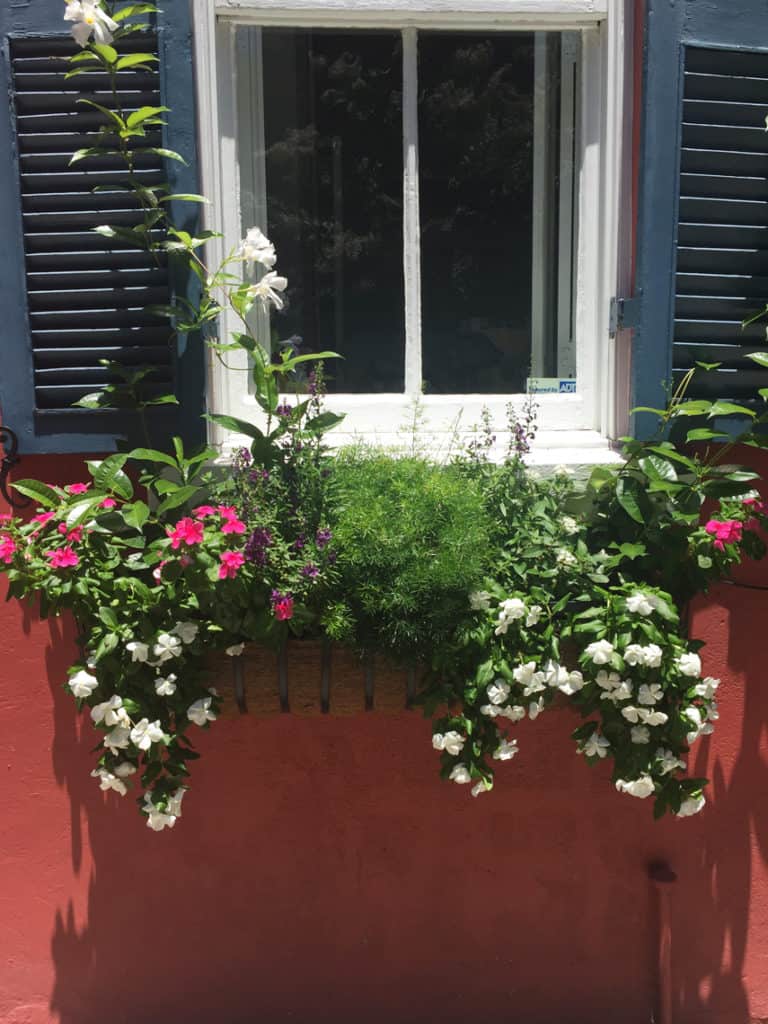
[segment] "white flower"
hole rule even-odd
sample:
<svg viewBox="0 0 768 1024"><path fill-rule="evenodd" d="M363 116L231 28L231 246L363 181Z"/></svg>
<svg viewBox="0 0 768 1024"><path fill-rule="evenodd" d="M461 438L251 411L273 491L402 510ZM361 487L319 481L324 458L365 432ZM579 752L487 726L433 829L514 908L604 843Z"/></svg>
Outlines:
<svg viewBox="0 0 768 1024"><path fill-rule="evenodd" d="M216 715L210 709L212 701L211 697L196 700L187 710L187 717L192 721L199 726L204 726L207 721L216 721Z"/></svg>
<svg viewBox="0 0 768 1024"><path fill-rule="evenodd" d="M641 799L645 799L653 794L655 787L653 780L649 774L642 774L638 779L627 781L618 778L615 784L617 790Z"/></svg>
<svg viewBox="0 0 768 1024"><path fill-rule="evenodd" d="M645 705L653 705L663 698L663 692L662 688L659 684L653 683L652 685L644 684L639 687L637 699L640 704Z"/></svg>
<svg viewBox="0 0 768 1024"><path fill-rule="evenodd" d="M503 713L500 707L490 704L485 704L480 709L481 714L491 718L495 718Z"/></svg>
<svg viewBox="0 0 768 1024"><path fill-rule="evenodd" d="M686 770L686 762L678 758L670 749L658 748L655 753L655 757L661 761L661 773L668 774L678 769Z"/></svg>
<svg viewBox="0 0 768 1024"><path fill-rule="evenodd" d="M147 644L137 641L131 641L125 645L127 650L131 653L133 662L146 662L149 655L149 647Z"/></svg>
<svg viewBox="0 0 768 1024"><path fill-rule="evenodd" d="M111 769L114 774L120 778L124 778L136 773L137 769L135 765L128 761L124 761L115 766Z"/></svg>
<svg viewBox="0 0 768 1024"><path fill-rule="evenodd" d="M526 717L526 709L522 706L516 705L498 709L498 714L514 723L520 721Z"/></svg>
<svg viewBox="0 0 768 1024"><path fill-rule="evenodd" d="M285 290L288 283L286 278L273 271L269 271L262 277L260 281L250 287L249 292L251 296L260 300L266 310L271 301L278 310L283 309L284 301L278 293Z"/></svg>
<svg viewBox="0 0 768 1024"><path fill-rule="evenodd" d="M524 602L519 598L512 598L502 601L500 607L500 611L508 620L516 620L522 618L526 612L526 608Z"/></svg>
<svg viewBox="0 0 768 1024"><path fill-rule="evenodd" d="M469 602L471 610L478 611L485 611L489 610L492 595L486 591L476 591L469 594Z"/></svg>
<svg viewBox="0 0 768 1024"><path fill-rule="evenodd" d="M182 650L182 644L179 638L168 633L162 633L158 636L153 648L153 653L158 663L162 663L181 654Z"/></svg>
<svg viewBox="0 0 768 1024"><path fill-rule="evenodd" d="M703 722L702 716L700 710L696 707L693 706L685 709L684 716L695 725L697 729L700 728Z"/></svg>
<svg viewBox="0 0 768 1024"><path fill-rule="evenodd" d="M117 23L107 15L96 0L71 0L65 6L64 20L73 22L72 35L80 47L86 46L92 33L97 44L110 44L114 38L112 34L118 29Z"/></svg>
<svg viewBox="0 0 768 1024"><path fill-rule="evenodd" d="M269 270L276 264L276 255L274 245L258 227L252 227L247 232L245 237L242 241L237 252L238 257L248 263L257 263Z"/></svg>
<svg viewBox="0 0 768 1024"><path fill-rule="evenodd" d="M531 627L537 624L541 617L543 610L540 605L532 605L528 610L525 622L526 627Z"/></svg>
<svg viewBox="0 0 768 1024"><path fill-rule="evenodd" d="M568 465L560 464L555 466L553 470L553 475L561 477L567 477L572 475L572 470Z"/></svg>
<svg viewBox="0 0 768 1024"><path fill-rule="evenodd" d="M704 808L706 800L702 793L697 796L693 796L686 799L682 802L679 810L676 815L678 817L685 817L692 816L700 812Z"/></svg>
<svg viewBox="0 0 768 1024"><path fill-rule="evenodd" d="M608 641L604 639L590 643L585 650L586 655L591 659L594 664L600 665L604 665L609 663L614 652L614 646Z"/></svg>
<svg viewBox="0 0 768 1024"><path fill-rule="evenodd" d="M100 790L105 791L113 790L124 796L127 792L127 787L121 778L115 773L103 767L100 767L90 772L91 776L100 780Z"/></svg>
<svg viewBox="0 0 768 1024"><path fill-rule="evenodd" d="M650 743L650 732L648 728L640 725L636 725L630 730L631 743L641 745Z"/></svg>
<svg viewBox="0 0 768 1024"><path fill-rule="evenodd" d="M559 684L558 689L566 695L572 695L579 691L584 687L585 683L582 673L578 670L574 670L569 673L566 680Z"/></svg>
<svg viewBox="0 0 768 1024"><path fill-rule="evenodd" d="M141 750L147 751L153 743L158 742L165 741L166 737L161 727L159 719L151 723L147 718L143 718L134 726L130 733L130 739L133 744Z"/></svg>
<svg viewBox="0 0 768 1024"><path fill-rule="evenodd" d="M566 515L561 518L560 523L563 530L566 534L571 535L578 533L580 528L578 522L573 517Z"/></svg>
<svg viewBox="0 0 768 1024"><path fill-rule="evenodd" d="M215 687L208 687L208 693L217 698L219 697L219 692L217 688Z"/></svg>
<svg viewBox="0 0 768 1024"><path fill-rule="evenodd" d="M225 649L225 654L231 657L238 657L242 655L245 648L245 644L244 642L236 644L229 647Z"/></svg>
<svg viewBox="0 0 768 1024"><path fill-rule="evenodd" d="M630 699L633 693L631 680L621 681L619 685L614 689L601 694L601 699L611 701L616 706L618 702Z"/></svg>
<svg viewBox="0 0 768 1024"><path fill-rule="evenodd" d="M472 787L471 792L472 797L476 797L480 795L489 791L491 787L483 780L481 780Z"/></svg>
<svg viewBox="0 0 768 1024"><path fill-rule="evenodd" d="M578 564L578 559L571 551L565 548L559 548L556 553L556 563L562 567L572 567Z"/></svg>
<svg viewBox="0 0 768 1024"><path fill-rule="evenodd" d="M628 645L624 652L623 657L625 663L631 666L641 665L644 664L644 648L638 644L635 643Z"/></svg>
<svg viewBox="0 0 768 1024"><path fill-rule="evenodd" d="M657 645L652 643L647 645L643 648L643 662L646 667L652 668L656 668L660 667L663 653L661 648Z"/></svg>
<svg viewBox="0 0 768 1024"><path fill-rule="evenodd" d="M68 685L74 696L79 699L84 699L90 697L93 692L98 686L98 679L93 675L82 669L69 678Z"/></svg>
<svg viewBox="0 0 768 1024"><path fill-rule="evenodd" d="M511 688L503 679L499 678L489 685L486 690L490 703L496 705L503 704L509 696Z"/></svg>
<svg viewBox="0 0 768 1024"><path fill-rule="evenodd" d="M190 644L195 640L199 631L199 625L191 620L184 622L177 622L170 632L179 637L184 644Z"/></svg>
<svg viewBox="0 0 768 1024"><path fill-rule="evenodd" d="M656 598L652 595L647 595L642 592L636 592L627 598L625 603L628 611L633 614L638 614L642 616L648 616L652 614L657 604Z"/></svg>
<svg viewBox="0 0 768 1024"><path fill-rule="evenodd" d="M709 706L706 710L706 717L708 721L718 721L720 716L717 703L713 700Z"/></svg>
<svg viewBox="0 0 768 1024"><path fill-rule="evenodd" d="M690 651L681 655L678 660L678 664L681 674L690 677L698 677L701 673L701 663L699 655Z"/></svg>
<svg viewBox="0 0 768 1024"><path fill-rule="evenodd" d="M167 799L167 813L176 818L181 817L182 813L181 808L181 804L186 791L186 787L180 787L171 794Z"/></svg>
<svg viewBox="0 0 768 1024"><path fill-rule="evenodd" d="M93 707L90 713L94 724L99 724L103 722L106 726L110 727L121 724L128 724L129 720L127 712L123 706L122 698L118 695L114 695L110 700L99 704Z"/></svg>
<svg viewBox="0 0 768 1024"><path fill-rule="evenodd" d="M536 719L542 711L544 707L544 703L542 698L540 698L535 702L530 702L528 706L528 716L532 721Z"/></svg>
<svg viewBox="0 0 768 1024"><path fill-rule="evenodd" d="M498 747L493 754L493 759L503 761L511 760L518 752L518 745L516 740L509 741L502 738Z"/></svg>
<svg viewBox="0 0 768 1024"><path fill-rule="evenodd" d="M471 776L467 767L463 764L459 764L454 766L449 776L450 780L458 784L467 784L471 782Z"/></svg>
<svg viewBox="0 0 768 1024"><path fill-rule="evenodd" d="M631 723L636 723L644 721L644 717L639 709L633 706L629 706L621 709L621 713L624 718Z"/></svg>
<svg viewBox="0 0 768 1024"><path fill-rule="evenodd" d="M643 709L639 709L640 720L647 725L652 726L657 726L667 724L669 716L665 713L658 711L647 711Z"/></svg>
<svg viewBox="0 0 768 1024"><path fill-rule="evenodd" d="M157 696L170 696L174 694L177 688L176 682L177 678L175 674L170 674L166 677L158 677L154 685Z"/></svg>
<svg viewBox="0 0 768 1024"><path fill-rule="evenodd" d="M125 749L129 746L131 729L127 726L119 725L103 737L103 745L110 750L113 754L117 754L119 750Z"/></svg>
<svg viewBox="0 0 768 1024"><path fill-rule="evenodd" d="M582 742L579 749L585 756L592 757L605 758L610 748L610 744L608 740L595 731L591 735L588 739Z"/></svg>
<svg viewBox="0 0 768 1024"><path fill-rule="evenodd" d="M544 681L549 687L558 688L563 684L567 683L569 676L568 670L559 664L549 660L544 668Z"/></svg>
<svg viewBox="0 0 768 1024"><path fill-rule="evenodd" d="M613 690L621 684L621 679L619 674L615 672L608 673L603 669L596 674L596 681L598 686L605 690Z"/></svg>
<svg viewBox="0 0 768 1024"><path fill-rule="evenodd" d="M696 695L710 701L714 696L720 684L720 680L712 677L706 677L693 688Z"/></svg>
<svg viewBox="0 0 768 1024"><path fill-rule="evenodd" d="M153 803L149 794L145 794L143 810L147 815L147 826L155 831L161 831L167 827L171 828L175 825L176 819L176 815L162 811Z"/></svg>
<svg viewBox="0 0 768 1024"><path fill-rule="evenodd" d="M440 751L444 750L453 756L458 756L461 752L466 741L465 738L455 731L450 731L444 734L439 733L433 734L432 741L433 748Z"/></svg>

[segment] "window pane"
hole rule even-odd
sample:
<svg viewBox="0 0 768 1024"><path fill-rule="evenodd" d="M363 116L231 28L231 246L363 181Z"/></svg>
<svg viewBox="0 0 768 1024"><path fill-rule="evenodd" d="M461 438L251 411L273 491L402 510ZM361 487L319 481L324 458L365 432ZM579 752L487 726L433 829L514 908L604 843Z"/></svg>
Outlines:
<svg viewBox="0 0 768 1024"><path fill-rule="evenodd" d="M286 307L272 319L280 340L299 338L302 352L332 349L345 357L328 363L329 391L402 391L404 378L404 296L402 262L402 149L401 46L399 34L387 32L347 32L272 28L240 30L259 46L246 66L262 65L255 87L264 93L257 107L255 149L263 149L261 185L257 171L249 190L247 176L243 180L243 220L249 210L264 210L264 198L256 194L265 187L267 230L278 251L278 270L289 278Z"/></svg>
<svg viewBox="0 0 768 1024"><path fill-rule="evenodd" d="M563 216L572 219L572 202L560 208L559 177L572 158L573 136L562 133L560 97L561 43L559 33L474 34L424 33L419 36L419 132L423 366L426 391L436 393L524 393L528 376L570 376L564 363L566 343L570 343L570 290L558 304L558 278L570 284L571 224L559 224Z"/></svg>

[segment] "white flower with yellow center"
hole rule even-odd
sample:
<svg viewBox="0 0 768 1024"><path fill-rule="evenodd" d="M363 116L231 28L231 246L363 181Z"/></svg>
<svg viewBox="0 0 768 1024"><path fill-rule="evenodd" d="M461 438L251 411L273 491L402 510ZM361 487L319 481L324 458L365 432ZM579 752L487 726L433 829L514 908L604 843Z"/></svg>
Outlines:
<svg viewBox="0 0 768 1024"><path fill-rule="evenodd" d="M111 18L107 14L96 0L71 0L65 6L64 20L73 22L72 35L76 42L83 48L87 45L92 34L96 43L104 45L110 44L113 40L113 34L118 28L118 24Z"/></svg>

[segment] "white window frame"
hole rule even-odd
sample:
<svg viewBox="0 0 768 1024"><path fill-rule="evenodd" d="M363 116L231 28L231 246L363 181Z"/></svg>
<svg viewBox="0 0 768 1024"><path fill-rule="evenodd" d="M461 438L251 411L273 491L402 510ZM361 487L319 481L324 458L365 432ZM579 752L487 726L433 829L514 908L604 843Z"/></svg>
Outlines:
<svg viewBox="0 0 768 1024"><path fill-rule="evenodd" d="M404 69L419 29L582 31L579 168L575 287L576 394L536 396L540 426L533 461L583 464L616 459L610 440L623 431L627 412L628 338L609 339L610 298L627 293L631 272L631 68L631 0L324 0L193 0L201 188L213 202L206 210L206 226L224 235L208 244L207 259L215 266L241 236L238 155L235 31L236 25L398 28L404 32ZM428 431L443 439L459 419L464 428L477 421L482 407L488 407L496 423L504 424L506 403L523 405L525 395L420 395L421 369L419 352L407 345L404 394L335 394L327 398L328 408L348 414L342 429L332 433L339 442L361 435L393 443L417 396L426 415ZM406 335L420 332L418 248L409 243L408 230L418 231L418 171L416 146L416 102L404 111L404 261L406 296ZM248 392L245 354L228 353L229 371L212 355L208 361L208 410L258 421L260 410ZM226 451L246 440L213 426L209 440ZM224 318L220 334L236 328Z"/></svg>

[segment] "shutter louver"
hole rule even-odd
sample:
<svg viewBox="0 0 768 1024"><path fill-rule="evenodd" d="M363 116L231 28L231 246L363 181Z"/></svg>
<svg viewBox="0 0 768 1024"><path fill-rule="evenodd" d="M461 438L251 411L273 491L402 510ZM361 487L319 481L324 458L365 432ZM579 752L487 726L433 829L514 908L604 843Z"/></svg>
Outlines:
<svg viewBox="0 0 768 1024"><path fill-rule="evenodd" d="M145 305L169 301L169 273L166 259L103 237L92 230L102 224L133 226L142 221L141 211L124 185L127 174L123 159L117 156L88 158L69 166L74 152L93 144L92 133L106 120L98 111L77 102L82 95L110 108L115 104L107 75L95 71L66 80L67 57L80 49L69 38L11 39L10 48L14 108L17 137L28 311L34 367L35 404L37 413L68 410L73 402L109 383L109 372L98 360L109 358L126 366L153 365L148 391L156 395L173 390L174 376L167 321L144 312ZM159 82L156 73L126 71L116 75L120 104L126 113L143 105L160 106ZM157 185L165 179L162 157L147 153L136 158L136 177L147 185ZM157 52L156 38L146 37L121 44L127 52ZM146 147L163 145L159 131L147 134Z"/></svg>
<svg viewBox="0 0 768 1024"><path fill-rule="evenodd" d="M674 376L677 380L698 361L723 363L719 371L694 378L695 397L750 398L764 383L764 374L745 355L765 347L765 322L742 328L743 321L765 307L768 297L768 135L765 128L768 111L768 54L687 46L685 58L673 359Z"/></svg>

